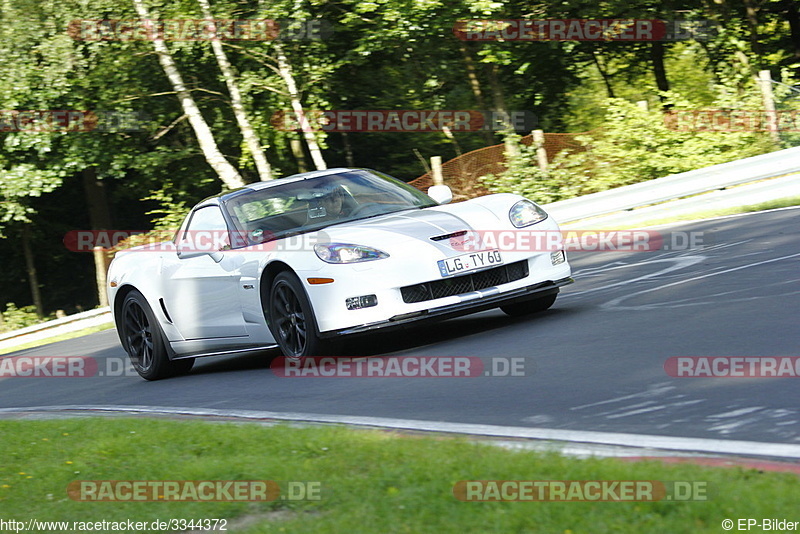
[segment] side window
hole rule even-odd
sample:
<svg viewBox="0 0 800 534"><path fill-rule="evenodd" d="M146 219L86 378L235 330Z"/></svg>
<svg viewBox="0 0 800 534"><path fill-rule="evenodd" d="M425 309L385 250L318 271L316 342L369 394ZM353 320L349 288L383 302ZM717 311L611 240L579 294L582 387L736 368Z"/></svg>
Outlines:
<svg viewBox="0 0 800 534"><path fill-rule="evenodd" d="M200 247L204 247L211 250L220 250L224 248L229 248L230 244L228 229L222 214L218 206L208 206L196 210L192 215L187 228L182 237L179 246L194 245Z"/></svg>

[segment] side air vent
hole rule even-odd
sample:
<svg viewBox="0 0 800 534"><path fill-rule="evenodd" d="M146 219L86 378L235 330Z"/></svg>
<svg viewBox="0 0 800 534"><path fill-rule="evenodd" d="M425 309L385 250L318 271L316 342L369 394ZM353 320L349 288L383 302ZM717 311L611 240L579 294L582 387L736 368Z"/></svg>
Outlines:
<svg viewBox="0 0 800 534"><path fill-rule="evenodd" d="M166 308L165 303L163 298L159 298L159 303L164 314L169 323L172 324L173 322Z"/></svg>

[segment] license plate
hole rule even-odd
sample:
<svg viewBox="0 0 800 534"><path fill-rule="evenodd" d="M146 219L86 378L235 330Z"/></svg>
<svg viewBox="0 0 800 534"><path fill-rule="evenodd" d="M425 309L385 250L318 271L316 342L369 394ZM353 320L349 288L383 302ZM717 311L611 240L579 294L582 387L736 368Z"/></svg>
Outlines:
<svg viewBox="0 0 800 534"><path fill-rule="evenodd" d="M496 250L489 250L465 254L455 257L443 260L437 262L441 275L444 277L477 269L495 266L502 264L500 252Z"/></svg>

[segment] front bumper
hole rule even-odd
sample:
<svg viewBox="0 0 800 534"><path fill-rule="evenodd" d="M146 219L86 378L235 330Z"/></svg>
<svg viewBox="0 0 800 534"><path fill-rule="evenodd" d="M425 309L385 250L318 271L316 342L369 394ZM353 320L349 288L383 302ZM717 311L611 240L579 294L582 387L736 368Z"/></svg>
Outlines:
<svg viewBox="0 0 800 534"><path fill-rule="evenodd" d="M525 301L547 296L559 292L559 288L574 282L570 276L559 280L543 282L536 284L497 294L497 288L490 288L461 296L467 300L458 303L394 316L386 320L333 331L321 332L320 337L327 338L370 332L376 330L383 330L403 327L412 323L427 321L438 321L474 313L498 307L502 305Z"/></svg>

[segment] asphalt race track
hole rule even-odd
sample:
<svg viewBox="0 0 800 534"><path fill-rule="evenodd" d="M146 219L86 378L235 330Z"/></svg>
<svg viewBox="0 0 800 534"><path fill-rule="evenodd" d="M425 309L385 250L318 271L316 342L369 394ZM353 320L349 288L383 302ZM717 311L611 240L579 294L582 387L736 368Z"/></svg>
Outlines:
<svg viewBox="0 0 800 534"><path fill-rule="evenodd" d="M347 415L545 428L800 444L800 378L674 378L664 370L668 358L692 356L763 357L800 355L800 209L789 209L675 226L661 232L679 242L684 235L670 232L700 232L703 245L688 249L645 252L582 252L569 255L576 283L565 288L552 310L525 318L508 318L499 309L393 334L382 334L351 343L348 349L353 356L478 356L491 368L491 358L522 358L523 376L480 376L468 378L286 378L277 376L268 366L273 353L199 360L188 376L151 383L134 376L95 376L87 378L16 377L0 379L0 408L64 405L134 405ZM97 360L100 371L118 369L123 353L114 330L18 352L12 356L88 356Z"/></svg>

